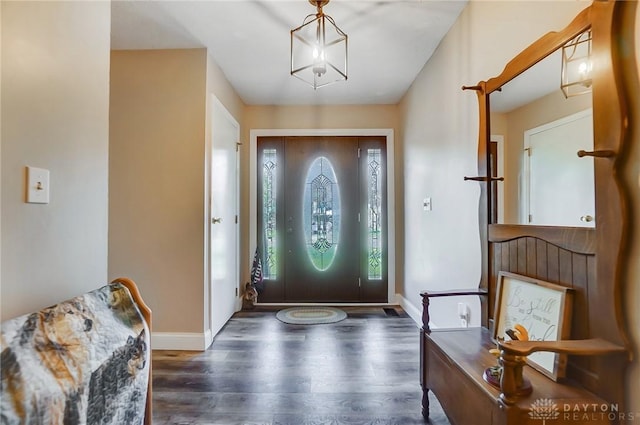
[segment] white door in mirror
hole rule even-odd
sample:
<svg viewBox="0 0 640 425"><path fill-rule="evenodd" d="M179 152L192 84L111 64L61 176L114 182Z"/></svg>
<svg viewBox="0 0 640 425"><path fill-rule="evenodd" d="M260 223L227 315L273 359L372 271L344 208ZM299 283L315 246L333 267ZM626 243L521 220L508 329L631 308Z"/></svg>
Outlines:
<svg viewBox="0 0 640 425"><path fill-rule="evenodd" d="M26 200L27 203L34 203L47 204L49 203L50 189L50 174L49 170L28 166L26 167L27 177Z"/></svg>
<svg viewBox="0 0 640 425"><path fill-rule="evenodd" d="M593 128L592 110L589 109L526 131L524 136L526 152L524 163L526 184L524 191L525 204L523 210L526 219L523 223L540 225L580 226L591 227L596 226L594 179L594 166L593 157L579 157L576 153L580 150L593 150Z"/></svg>

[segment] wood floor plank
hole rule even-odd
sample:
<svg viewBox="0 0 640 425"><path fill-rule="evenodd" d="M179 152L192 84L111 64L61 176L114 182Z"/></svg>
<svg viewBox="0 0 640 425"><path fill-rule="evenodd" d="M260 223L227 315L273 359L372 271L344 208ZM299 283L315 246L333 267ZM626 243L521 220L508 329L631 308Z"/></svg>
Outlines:
<svg viewBox="0 0 640 425"><path fill-rule="evenodd" d="M419 424L446 425L450 424L431 393L431 421L425 422L421 415L421 390L419 384L419 330L413 321L400 309L396 308L397 316L387 313L380 307L347 307L348 318L339 323L322 325L287 325L275 319L275 308L236 313L216 337L211 347L203 352L153 351L154 424L267 425L406 425Z"/></svg>

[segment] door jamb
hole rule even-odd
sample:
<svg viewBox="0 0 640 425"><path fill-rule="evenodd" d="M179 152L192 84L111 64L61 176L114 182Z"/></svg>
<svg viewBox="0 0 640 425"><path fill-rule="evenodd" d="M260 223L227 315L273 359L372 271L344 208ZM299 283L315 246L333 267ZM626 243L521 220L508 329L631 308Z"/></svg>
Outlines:
<svg viewBox="0 0 640 425"><path fill-rule="evenodd" d="M490 140L497 143L498 156L497 167L497 176L500 177L504 176L504 157L505 153L504 148L504 136L499 134L494 134L496 135L491 135ZM498 201L497 206L498 210L497 215L497 223L504 223L504 181L498 181L497 184L498 189L497 190Z"/></svg>
<svg viewBox="0 0 640 425"><path fill-rule="evenodd" d="M387 303L396 304L396 229L395 206L395 171L394 130L390 128L384 129L250 129L249 187L250 185L249 201L249 251L247 255L249 262L246 266L250 269L257 243L257 137L280 136L386 136L387 207L388 249L388 286ZM357 305L364 305L368 303L358 303Z"/></svg>

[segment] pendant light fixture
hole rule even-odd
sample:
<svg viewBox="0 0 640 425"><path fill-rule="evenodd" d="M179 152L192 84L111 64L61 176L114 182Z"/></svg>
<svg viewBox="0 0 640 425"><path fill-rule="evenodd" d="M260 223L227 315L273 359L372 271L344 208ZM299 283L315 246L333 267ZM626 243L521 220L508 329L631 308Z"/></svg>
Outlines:
<svg viewBox="0 0 640 425"><path fill-rule="evenodd" d="M562 48L562 59L561 88L566 98L591 92L593 63L592 62L592 42L591 31L588 30L566 44Z"/></svg>
<svg viewBox="0 0 640 425"><path fill-rule="evenodd" d="M330 0L309 0L310 3L316 7L318 13L308 15L304 20L301 26L291 30L291 75L296 77L310 85L315 89L340 81L347 80L347 45L348 37L336 24L331 16L325 15L322 9Z"/></svg>

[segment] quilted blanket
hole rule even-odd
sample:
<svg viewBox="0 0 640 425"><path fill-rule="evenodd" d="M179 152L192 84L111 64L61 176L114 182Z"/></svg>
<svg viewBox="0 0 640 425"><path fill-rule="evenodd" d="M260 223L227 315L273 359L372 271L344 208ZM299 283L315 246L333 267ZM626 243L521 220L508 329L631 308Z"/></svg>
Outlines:
<svg viewBox="0 0 640 425"><path fill-rule="evenodd" d="M116 424L143 424L149 373L149 331L127 288L119 284L112 284L34 313L15 318L2 323L0 343L1 384L0 419L1 424L85 424L89 425Z"/></svg>

